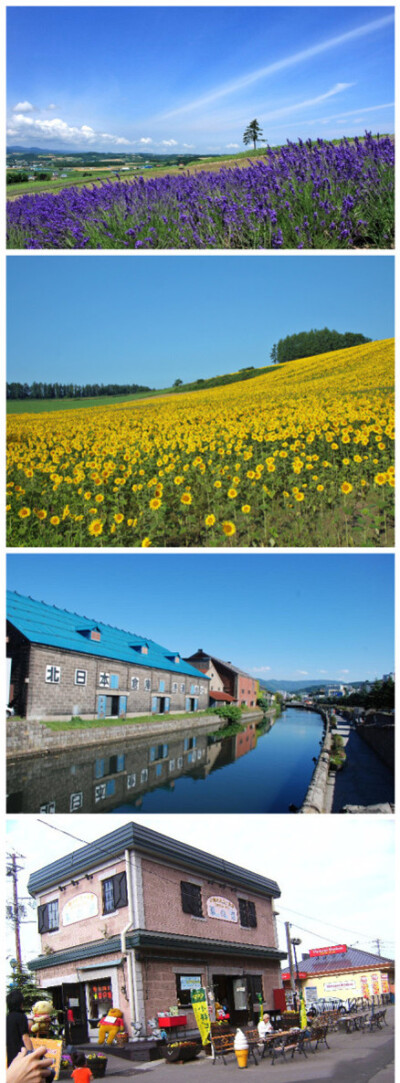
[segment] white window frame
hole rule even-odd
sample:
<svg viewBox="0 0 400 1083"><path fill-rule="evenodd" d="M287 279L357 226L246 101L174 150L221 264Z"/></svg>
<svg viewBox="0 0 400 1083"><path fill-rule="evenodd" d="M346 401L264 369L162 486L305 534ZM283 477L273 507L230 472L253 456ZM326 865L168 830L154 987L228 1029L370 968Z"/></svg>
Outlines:
<svg viewBox="0 0 400 1083"><path fill-rule="evenodd" d="M140 684L139 677L135 676L131 676L131 689L134 691L139 691L140 688Z"/></svg>
<svg viewBox="0 0 400 1083"><path fill-rule="evenodd" d="M104 672L100 672L99 675L99 685L97 685L101 688L110 688L110 673Z"/></svg>

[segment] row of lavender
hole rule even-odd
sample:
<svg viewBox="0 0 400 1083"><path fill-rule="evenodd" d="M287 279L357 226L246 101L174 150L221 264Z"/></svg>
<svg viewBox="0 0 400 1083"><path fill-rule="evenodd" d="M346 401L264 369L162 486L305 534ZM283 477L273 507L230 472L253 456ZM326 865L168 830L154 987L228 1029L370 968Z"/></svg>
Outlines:
<svg viewBox="0 0 400 1083"><path fill-rule="evenodd" d="M57 194L26 195L8 204L8 246L12 248L38 249L71 248L197 249L344 248L391 248L394 242L394 142L388 137L374 137L367 132L364 140L344 140L337 144L323 141L290 143L276 150L268 149L263 157L252 161L246 167L224 168L216 172L202 171L196 174L172 175L146 180L107 182L95 187L69 188Z"/></svg>

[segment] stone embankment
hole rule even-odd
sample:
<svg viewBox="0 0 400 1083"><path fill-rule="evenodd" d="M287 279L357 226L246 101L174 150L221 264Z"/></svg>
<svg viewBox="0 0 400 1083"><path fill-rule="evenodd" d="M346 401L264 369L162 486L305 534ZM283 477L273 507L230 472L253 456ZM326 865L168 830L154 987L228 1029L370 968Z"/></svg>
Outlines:
<svg viewBox="0 0 400 1083"><path fill-rule="evenodd" d="M393 715L388 714L381 712L372 713L368 712L364 720L357 724L356 729L358 734L365 742L379 757L386 766L394 772L395 756L395 727Z"/></svg>
<svg viewBox="0 0 400 1083"><path fill-rule="evenodd" d="M329 719L329 713L322 708L319 711L324 721L325 727L325 734L320 753L306 796L304 803L299 812L303 814L310 813L325 813L326 807L332 738Z"/></svg>
<svg viewBox="0 0 400 1083"><path fill-rule="evenodd" d="M114 742L140 740L144 738L188 731L192 734L205 731L212 732L225 727L226 721L212 714L198 718L192 713L177 719L169 719L165 716L151 722L135 723L123 723L111 726L102 724L89 728L54 731L39 721L18 720L11 718L7 720L7 757L13 760L26 756L41 755L86 746L94 746L99 745L110 739ZM262 711L251 711L243 713L241 721L243 725L259 722L262 717Z"/></svg>

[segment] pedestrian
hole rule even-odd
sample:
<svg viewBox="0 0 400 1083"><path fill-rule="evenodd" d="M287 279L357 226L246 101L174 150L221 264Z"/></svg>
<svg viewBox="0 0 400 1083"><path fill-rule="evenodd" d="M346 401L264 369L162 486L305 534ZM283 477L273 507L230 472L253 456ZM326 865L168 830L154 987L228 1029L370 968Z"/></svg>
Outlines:
<svg viewBox="0 0 400 1083"><path fill-rule="evenodd" d="M29 1026L27 1017L23 1009L23 995L21 991L17 989L12 989L7 996L7 1005L8 1011L6 1025L7 1061L9 1066L20 1052L22 1046L28 1051L32 1051L33 1047L29 1032Z"/></svg>
<svg viewBox="0 0 400 1083"><path fill-rule="evenodd" d="M74 1083L90 1083L90 1081L93 1077L91 1070L87 1067L85 1054L82 1052L77 1052L74 1057L74 1070L71 1077L74 1081Z"/></svg>

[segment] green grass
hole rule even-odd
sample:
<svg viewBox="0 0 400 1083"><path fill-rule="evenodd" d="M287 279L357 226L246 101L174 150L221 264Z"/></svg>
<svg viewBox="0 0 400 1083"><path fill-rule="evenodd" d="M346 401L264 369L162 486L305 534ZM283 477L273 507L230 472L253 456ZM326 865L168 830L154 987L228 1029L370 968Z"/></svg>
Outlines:
<svg viewBox="0 0 400 1083"><path fill-rule="evenodd" d="M82 730L104 728L111 728L129 725L138 726L151 723L165 719L169 721L182 721L185 717L185 711L178 714L165 714L161 715L155 714L125 718L117 718L89 720L85 720L78 718L74 718L69 721L55 720L42 720L42 725L54 732L74 730ZM190 714L190 722L193 719L201 719L210 715L210 709Z"/></svg>

